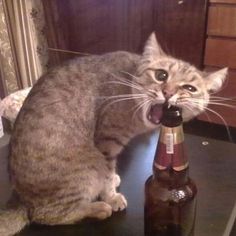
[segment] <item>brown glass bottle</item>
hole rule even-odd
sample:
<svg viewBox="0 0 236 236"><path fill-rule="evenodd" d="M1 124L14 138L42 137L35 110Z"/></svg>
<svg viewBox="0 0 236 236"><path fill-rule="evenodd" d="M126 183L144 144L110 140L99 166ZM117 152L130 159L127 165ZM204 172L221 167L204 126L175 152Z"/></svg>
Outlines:
<svg viewBox="0 0 236 236"><path fill-rule="evenodd" d="M190 179L188 174L189 170L188 165L188 161L184 147L184 136L182 126L182 118L180 109L176 107L164 108L163 111L162 124L157 148L153 164L153 175L148 178L145 184L145 236L194 236L194 227L196 208L196 197L197 189L195 183Z"/></svg>

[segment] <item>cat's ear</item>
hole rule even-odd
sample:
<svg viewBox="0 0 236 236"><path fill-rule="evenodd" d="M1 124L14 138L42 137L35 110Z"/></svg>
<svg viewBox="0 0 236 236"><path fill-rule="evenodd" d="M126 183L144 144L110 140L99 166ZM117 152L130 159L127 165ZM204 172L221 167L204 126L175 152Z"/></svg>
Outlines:
<svg viewBox="0 0 236 236"><path fill-rule="evenodd" d="M161 57L166 56L165 52L162 49L157 40L155 33L153 32L149 37L147 41L146 42L144 49L143 55L145 58L149 58L153 60L153 59L157 59Z"/></svg>
<svg viewBox="0 0 236 236"><path fill-rule="evenodd" d="M213 72L207 75L205 79L206 79L207 90L210 92L214 93L219 91L221 88L227 76L228 72L228 68L224 68L215 72Z"/></svg>

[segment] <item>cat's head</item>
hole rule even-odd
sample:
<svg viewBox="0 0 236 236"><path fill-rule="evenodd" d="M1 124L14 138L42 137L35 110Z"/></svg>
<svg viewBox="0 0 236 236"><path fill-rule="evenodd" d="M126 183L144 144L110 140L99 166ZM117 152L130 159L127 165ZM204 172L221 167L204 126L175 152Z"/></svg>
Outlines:
<svg viewBox="0 0 236 236"><path fill-rule="evenodd" d="M184 121L188 121L203 112L208 104L210 95L210 93L214 93L220 90L227 74L227 68L211 73L202 72L193 66L181 60L176 59L166 54L162 49L158 43L155 35L153 32L146 43L143 54L141 58L135 82L143 88L142 93L148 96L144 97L142 109L143 109L144 120L147 126L150 126L154 124L158 124L162 115L162 105L166 103L180 107L182 110Z"/></svg>

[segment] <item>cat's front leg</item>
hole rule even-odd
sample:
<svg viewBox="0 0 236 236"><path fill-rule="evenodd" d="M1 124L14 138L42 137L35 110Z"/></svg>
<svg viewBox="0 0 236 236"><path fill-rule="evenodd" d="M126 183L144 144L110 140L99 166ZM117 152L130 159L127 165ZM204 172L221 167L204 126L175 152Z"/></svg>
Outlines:
<svg viewBox="0 0 236 236"><path fill-rule="evenodd" d="M115 172L106 177L104 184L104 188L100 196L102 200L109 204L112 208L113 211L119 211L124 210L127 206L127 201L123 194L117 192L116 189L120 184L120 177Z"/></svg>

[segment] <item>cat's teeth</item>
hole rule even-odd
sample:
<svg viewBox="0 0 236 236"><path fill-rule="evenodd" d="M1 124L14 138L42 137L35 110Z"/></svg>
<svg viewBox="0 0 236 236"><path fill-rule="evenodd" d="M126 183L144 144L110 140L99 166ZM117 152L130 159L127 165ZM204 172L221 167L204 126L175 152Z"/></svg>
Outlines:
<svg viewBox="0 0 236 236"><path fill-rule="evenodd" d="M159 123L160 122L159 119L155 119L150 115L148 115L148 120L152 122L154 121L154 123Z"/></svg>

